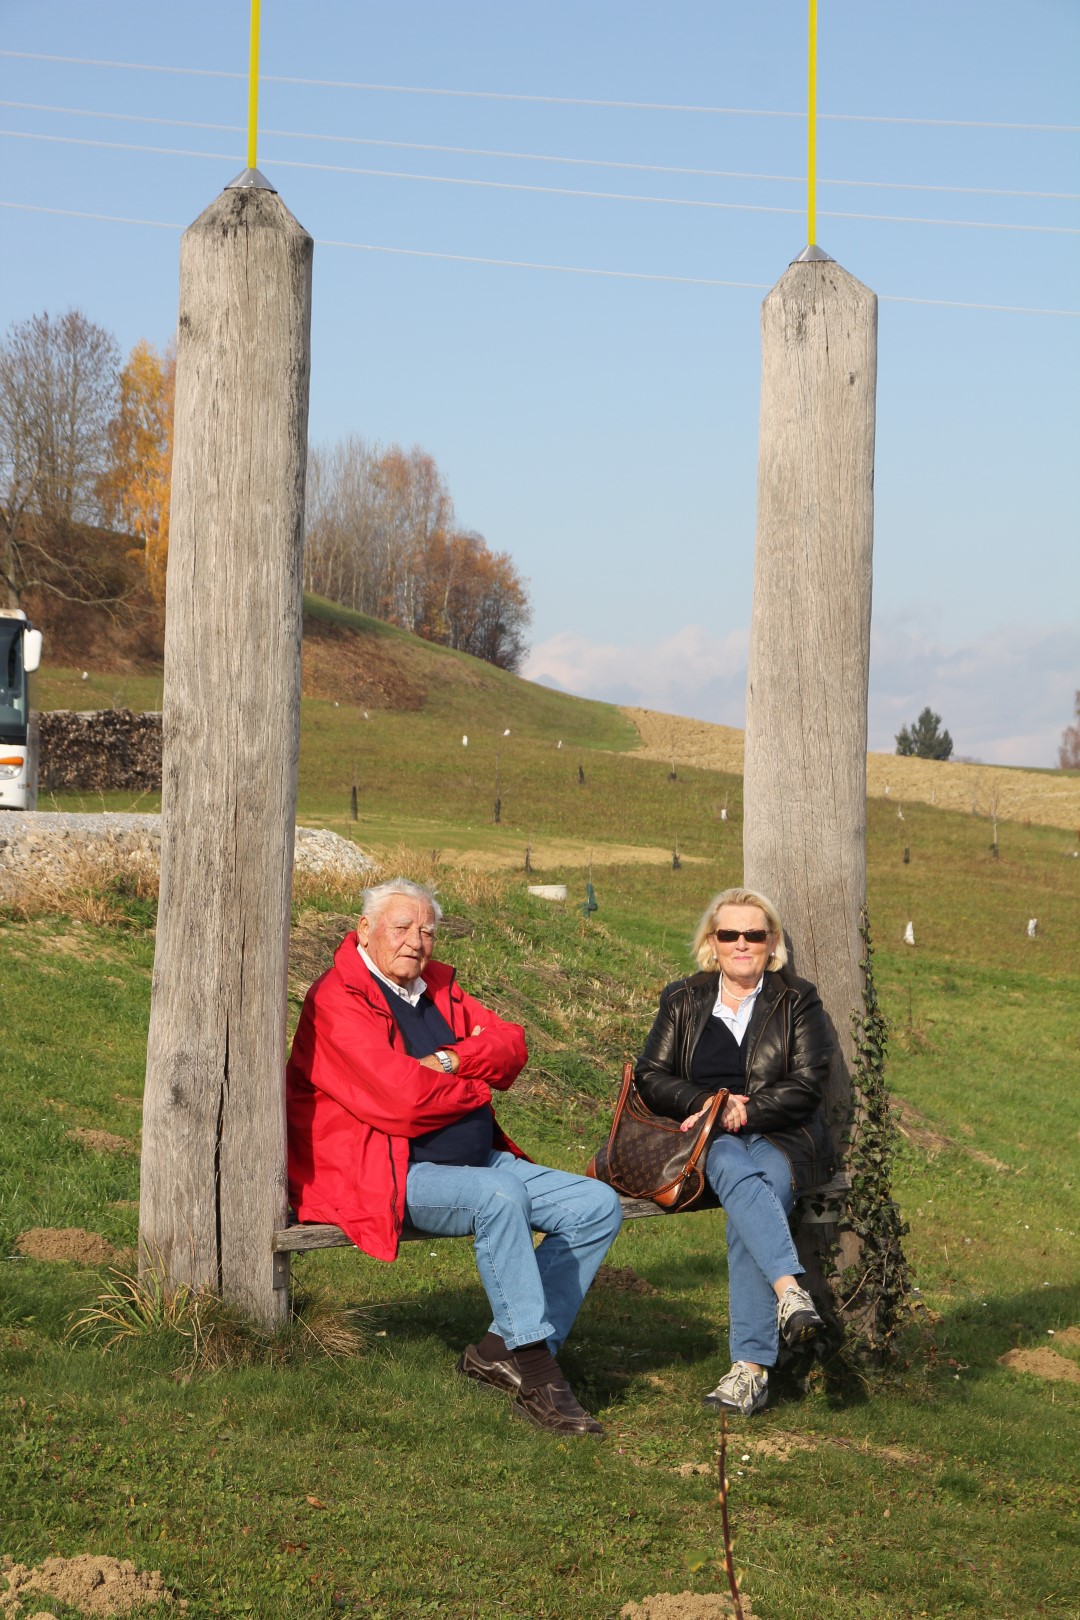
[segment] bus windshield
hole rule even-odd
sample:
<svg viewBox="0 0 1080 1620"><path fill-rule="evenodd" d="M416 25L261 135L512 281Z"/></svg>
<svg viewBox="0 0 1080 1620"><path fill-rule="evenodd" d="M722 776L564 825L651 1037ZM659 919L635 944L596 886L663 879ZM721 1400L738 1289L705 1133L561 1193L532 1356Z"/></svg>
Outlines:
<svg viewBox="0 0 1080 1620"><path fill-rule="evenodd" d="M27 679L24 671L22 652L24 623L19 620L6 620L0 617L0 741L24 745L27 740Z"/></svg>

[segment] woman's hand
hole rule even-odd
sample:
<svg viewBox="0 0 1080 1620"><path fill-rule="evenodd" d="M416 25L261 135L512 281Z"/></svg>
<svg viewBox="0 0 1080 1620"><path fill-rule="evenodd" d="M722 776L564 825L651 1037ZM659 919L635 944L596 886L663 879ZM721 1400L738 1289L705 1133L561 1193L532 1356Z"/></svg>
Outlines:
<svg viewBox="0 0 1080 1620"><path fill-rule="evenodd" d="M710 1099L706 1106L693 1114L682 1121L680 1129L683 1133L692 1130L707 1115L713 1099Z"/></svg>
<svg viewBox="0 0 1080 1620"><path fill-rule="evenodd" d="M747 1121L746 1104L749 1098L744 1094L732 1094L721 1111L720 1122L725 1131L736 1133L746 1126Z"/></svg>
<svg viewBox="0 0 1080 1620"><path fill-rule="evenodd" d="M720 1113L719 1122L725 1130L736 1133L746 1125L746 1108L747 1096L743 1094L731 1094ZM684 1119L679 1129L684 1132L691 1130L706 1116L712 1103L712 1098L703 1108Z"/></svg>

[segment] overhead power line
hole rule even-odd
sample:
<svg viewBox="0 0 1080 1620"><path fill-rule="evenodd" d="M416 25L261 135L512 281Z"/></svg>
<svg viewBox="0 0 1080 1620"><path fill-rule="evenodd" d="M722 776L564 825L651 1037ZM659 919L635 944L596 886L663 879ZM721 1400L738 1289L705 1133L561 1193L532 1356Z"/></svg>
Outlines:
<svg viewBox="0 0 1080 1620"><path fill-rule="evenodd" d="M646 203L656 205L714 211L763 213L778 215L801 215L804 211L799 207L671 197L549 186L471 177L444 176L276 158L265 158L266 165L302 170L464 187L593 200ZM820 218L924 225L1033 234L1080 235L1080 227L1059 226L936 218L927 216L899 216L853 211L817 210ZM202 151L6 129L0 129L0 137L100 149L228 162L243 162L241 154Z"/></svg>
<svg viewBox="0 0 1080 1620"><path fill-rule="evenodd" d="M314 238L316 245L378 254L507 268L535 270L600 278L762 291L770 289L767 283L577 266L415 249L331 239ZM1061 309L879 294L879 301L986 312L1080 318L1080 309ZM67 218L167 230L179 232L186 228L180 223L0 200L0 208Z"/></svg>
<svg viewBox="0 0 1080 1620"><path fill-rule="evenodd" d="M297 140L518 161L708 178L805 185L807 176L727 170L439 144L263 127L261 135ZM1023 198L1056 201L1078 201L1080 193L1069 193L931 183L818 177L818 186L828 186ZM0 99L0 107L111 121L243 135L244 127L239 125Z"/></svg>
<svg viewBox="0 0 1080 1620"><path fill-rule="evenodd" d="M805 120L805 111L573 97L514 92L400 85L264 74L261 82L316 88L611 109ZM984 129L1053 133L1080 133L1080 125L954 119L848 113L824 113L818 110L818 120L879 124ZM245 80L247 75L238 71L131 62L0 49L0 57L89 67L230 80Z"/></svg>

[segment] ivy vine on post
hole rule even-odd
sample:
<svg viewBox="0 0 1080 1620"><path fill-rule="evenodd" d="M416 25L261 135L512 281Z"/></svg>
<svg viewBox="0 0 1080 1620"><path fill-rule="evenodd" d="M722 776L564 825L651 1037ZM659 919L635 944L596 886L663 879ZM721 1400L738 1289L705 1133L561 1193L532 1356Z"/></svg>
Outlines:
<svg viewBox="0 0 1080 1620"><path fill-rule="evenodd" d="M846 1267L835 1280L848 1330L848 1348L857 1353L882 1362L892 1353L894 1336L907 1313L912 1278L901 1241L909 1230L892 1193L892 1169L898 1137L891 1115L885 1072L888 1035L887 1022L879 1005L873 973L873 951L868 914L864 907L859 920L864 953L859 965L863 976L863 1008L852 1012L855 1057L852 1074L854 1108L848 1152L850 1181L845 1224L858 1242L858 1262Z"/></svg>

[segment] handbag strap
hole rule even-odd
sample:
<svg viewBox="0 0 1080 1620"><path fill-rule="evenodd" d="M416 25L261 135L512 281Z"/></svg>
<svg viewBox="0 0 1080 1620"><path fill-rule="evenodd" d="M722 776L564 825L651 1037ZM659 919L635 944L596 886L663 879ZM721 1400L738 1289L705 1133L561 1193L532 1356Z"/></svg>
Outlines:
<svg viewBox="0 0 1080 1620"><path fill-rule="evenodd" d="M706 1115L696 1127L697 1138L687 1161L687 1169L695 1167L710 1138L718 1116L726 1104L730 1094L728 1088L722 1088L713 1097ZM608 1141L609 1153L613 1147L618 1127L627 1104L634 1081L634 1064L629 1059L624 1065L620 1094L614 1110Z"/></svg>
<svg viewBox="0 0 1080 1620"><path fill-rule="evenodd" d="M613 1114L611 1128L609 1133L608 1144L609 1152L613 1146L618 1126L626 1105L634 1079L634 1064L628 1060L624 1065L621 1087L619 1096Z"/></svg>
<svg viewBox="0 0 1080 1620"><path fill-rule="evenodd" d="M728 1088L721 1088L712 1099L705 1117L700 1120L696 1128L697 1139L687 1161L687 1169L694 1168L709 1142L717 1119L727 1102L730 1094Z"/></svg>

